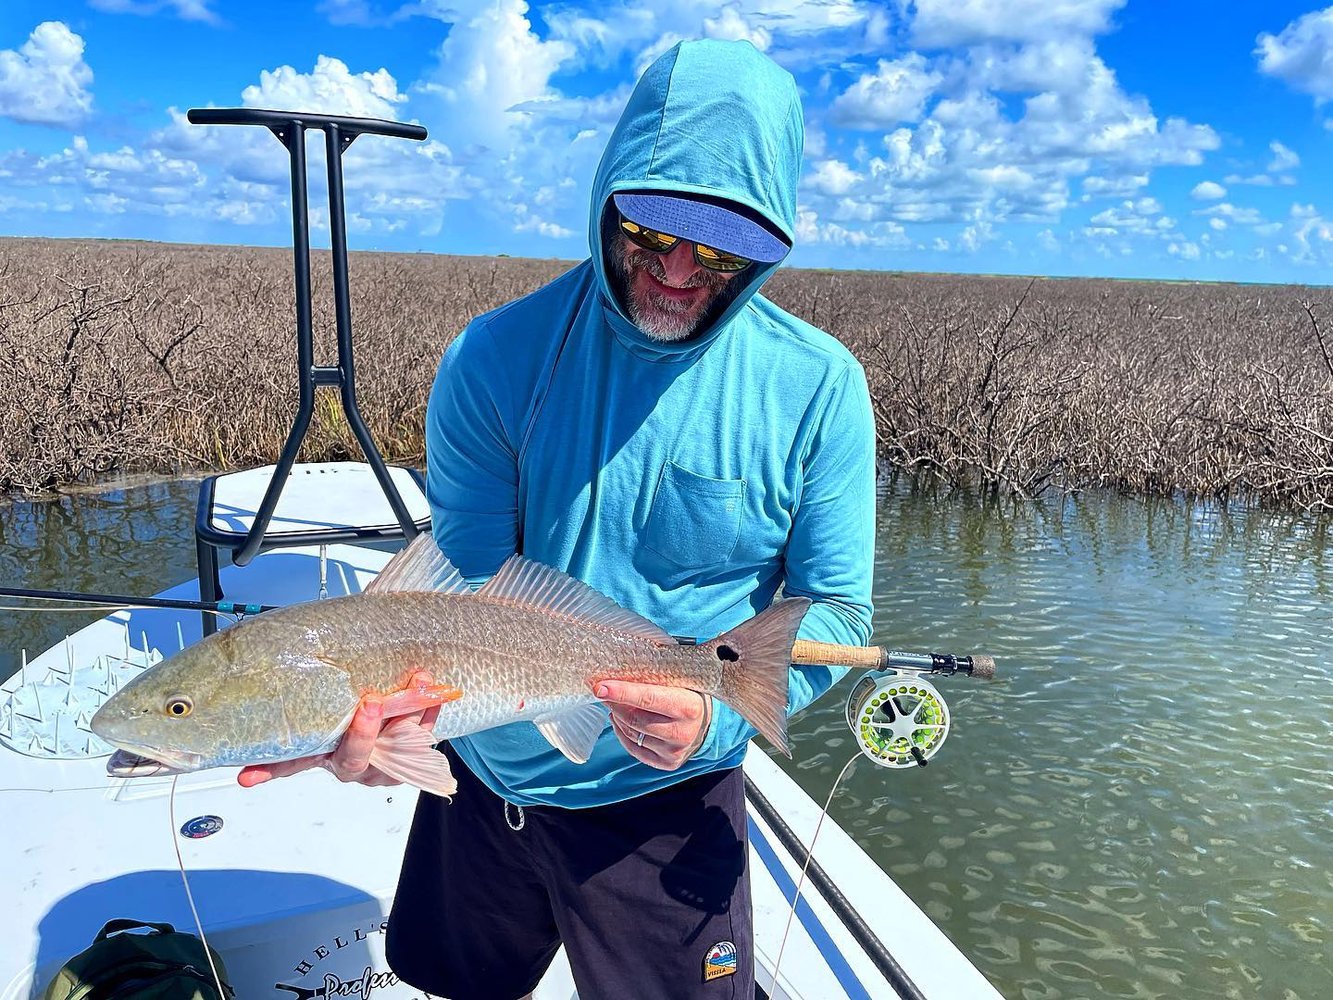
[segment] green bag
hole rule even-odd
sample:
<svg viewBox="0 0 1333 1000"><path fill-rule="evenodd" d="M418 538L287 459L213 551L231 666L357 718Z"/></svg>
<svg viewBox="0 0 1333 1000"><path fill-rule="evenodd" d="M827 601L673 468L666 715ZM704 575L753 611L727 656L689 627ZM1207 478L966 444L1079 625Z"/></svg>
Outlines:
<svg viewBox="0 0 1333 1000"><path fill-rule="evenodd" d="M230 1000L236 993L226 980L226 971L217 952L209 948L226 993L220 997L203 943L197 936L176 931L171 924L143 922L119 917L108 922L95 937L93 944L63 965L43 994L43 1000L186 1000ZM120 932L147 927L151 933L141 934Z"/></svg>

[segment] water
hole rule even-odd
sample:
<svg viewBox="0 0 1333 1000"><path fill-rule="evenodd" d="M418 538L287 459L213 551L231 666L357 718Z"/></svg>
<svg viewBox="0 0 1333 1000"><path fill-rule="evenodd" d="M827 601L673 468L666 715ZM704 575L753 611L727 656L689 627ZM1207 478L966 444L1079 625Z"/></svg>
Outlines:
<svg viewBox="0 0 1333 1000"><path fill-rule="evenodd" d="M941 494L899 479L880 496L875 641L899 648L991 653L999 660L1000 680L941 679L937 684L953 710L954 734L927 768L889 771L860 760L836 796L830 812L1009 998L1325 998L1333 995L1333 789L1333 520L1102 494L1020 506ZM147 595L194 576L194 483L178 481L0 508L0 583ZM842 716L846 690L841 687L797 720L790 773L821 803L855 747ZM17 669L20 646L37 652L97 617L97 612L43 614L0 612L0 677ZM875 928L892 948L894 927Z"/></svg>

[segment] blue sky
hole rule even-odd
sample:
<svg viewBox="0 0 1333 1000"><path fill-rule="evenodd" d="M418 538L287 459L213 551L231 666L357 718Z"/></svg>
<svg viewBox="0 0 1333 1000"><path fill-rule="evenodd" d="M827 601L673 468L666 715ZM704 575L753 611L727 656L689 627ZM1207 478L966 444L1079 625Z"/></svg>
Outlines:
<svg viewBox="0 0 1333 1000"><path fill-rule="evenodd" d="M426 125L426 143L365 137L345 155L352 248L578 258L587 254L588 189L604 143L641 68L681 37L747 38L794 74L803 92L807 139L795 265L943 271L1329 283L1333 253L1333 49L1333 8L1273 0L729 0L528 3L512 0L6 0L0 7L0 234L129 238L200 243L286 245L291 238L285 151L265 130L190 126L183 113L194 106L254 106L393 118ZM323 184L313 176L311 206L317 241L326 240Z"/></svg>

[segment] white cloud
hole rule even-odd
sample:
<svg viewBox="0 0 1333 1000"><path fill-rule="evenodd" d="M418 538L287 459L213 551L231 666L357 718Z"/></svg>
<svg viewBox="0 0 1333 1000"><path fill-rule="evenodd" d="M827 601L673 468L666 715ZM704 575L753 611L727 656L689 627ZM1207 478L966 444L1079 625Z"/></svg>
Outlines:
<svg viewBox="0 0 1333 1000"><path fill-rule="evenodd" d="M903 226L890 222L878 222L868 227L851 229L834 222L820 222L816 212L803 209L798 211L796 234L797 240L806 245L821 244L856 248L873 247L896 249L907 249L912 246Z"/></svg>
<svg viewBox="0 0 1333 1000"><path fill-rule="evenodd" d="M1295 90L1312 95L1321 104L1333 97L1333 7L1306 14L1288 24L1276 35L1263 33L1258 36L1255 53L1261 71L1284 81Z"/></svg>
<svg viewBox="0 0 1333 1000"><path fill-rule="evenodd" d="M384 67L375 72L351 73L346 64L335 58L319 55L312 73L304 74L287 65L261 72L259 84L246 87L241 94L243 104L248 107L306 111L312 113L395 120L398 116L395 106L406 102L406 96L398 92L396 81Z"/></svg>
<svg viewBox="0 0 1333 1000"><path fill-rule="evenodd" d="M1103 210L1090 219L1091 225L1096 228L1144 236L1163 236L1175 228L1174 220L1162 215L1163 207L1155 198L1145 197L1134 200L1126 200L1119 206Z"/></svg>
<svg viewBox="0 0 1333 1000"><path fill-rule="evenodd" d="M89 89L93 79L92 71L83 59L84 40L60 21L47 21L38 25L18 50L0 50L0 116L22 122L72 127L84 120L91 113L93 97Z"/></svg>
<svg viewBox="0 0 1333 1000"><path fill-rule="evenodd" d="M1066 38L1021 45L987 44L933 60L914 55L898 62L910 66L918 79L930 76L931 94L938 98L919 125L901 125L883 137L881 152L851 158L865 178L858 200L879 207L879 218L898 222L945 221L969 223L1057 219L1070 202L1070 184L1081 183L1083 201L1099 197L1125 198L1141 193L1156 165L1196 165L1221 142L1211 127L1172 118L1160 120L1144 97L1126 93L1088 39ZM827 218L833 207L820 199L837 195L812 181L809 208ZM895 98L911 88L888 92Z"/></svg>
<svg viewBox="0 0 1333 1000"><path fill-rule="evenodd" d="M434 109L422 116L446 121L456 164L466 173L468 189L475 193L475 208L494 217L497 226L563 239L587 229L587 188L579 193L563 183L569 177L590 178L629 91L622 81L611 92L584 97L567 97L551 81L557 71L578 65L576 44L567 38L541 37L529 18L526 0L488 0L463 13L441 8L435 16L454 21L426 80L415 88ZM546 188L555 193L537 214L528 210L534 191ZM587 38L599 37L589 26L580 29Z"/></svg>
<svg viewBox="0 0 1333 1000"><path fill-rule="evenodd" d="M836 124L850 128L872 130L888 128L901 122L913 122L919 119L926 103L942 79L940 74L927 70L925 58L917 53L913 53L896 61L879 60L876 73L866 73L834 100L830 108L830 119Z"/></svg>
<svg viewBox="0 0 1333 1000"><path fill-rule="evenodd" d="M1268 173L1247 175L1235 174L1227 175L1224 179L1226 184L1263 187L1288 186L1294 186L1296 182L1295 178L1289 175L1277 175Z"/></svg>
<svg viewBox="0 0 1333 1000"><path fill-rule="evenodd" d="M1225 187L1213 181L1203 181L1196 185L1190 192L1191 196L1198 200L1217 200L1225 197L1227 192Z"/></svg>
<svg viewBox="0 0 1333 1000"><path fill-rule="evenodd" d="M574 235L573 231L542 218L532 213L526 204L516 204L511 207L517 220L514 226L515 232L533 232L546 238L559 239L567 238Z"/></svg>
<svg viewBox="0 0 1333 1000"><path fill-rule="evenodd" d="M1081 183L1085 201L1094 197L1119 197L1132 196L1148 184L1149 178L1148 174L1131 174L1112 177L1090 176L1084 177Z"/></svg>
<svg viewBox="0 0 1333 1000"><path fill-rule="evenodd" d="M391 24L418 13L414 4L390 2L387 9L383 10L372 0L321 0L315 7L319 12L326 16L331 24L340 25L379 26Z"/></svg>
<svg viewBox="0 0 1333 1000"><path fill-rule="evenodd" d="M678 0L668 3L640 0L615 7L610 15L601 18L567 6L543 10L542 18L549 28L548 40L568 42L575 46L577 63L608 67L628 55L638 71L679 40L699 37L748 38L786 68L832 66L860 53L883 52L890 40L890 22L878 0Z"/></svg>
<svg viewBox="0 0 1333 1000"><path fill-rule="evenodd" d="M814 171L807 174L807 183L816 190L826 195L837 196L846 194L851 188L864 180L864 176L837 160L824 160L819 162Z"/></svg>
<svg viewBox="0 0 1333 1000"><path fill-rule="evenodd" d="M912 38L917 45L927 48L943 48L992 41L1034 41L1073 34L1089 36L1104 32L1109 27L1111 15L1125 4L1126 0L913 0ZM906 11L909 0L895 0L900 11Z"/></svg>
<svg viewBox="0 0 1333 1000"><path fill-rule="evenodd" d="M167 109L170 122L136 144L95 150L83 136L76 136L66 150L38 157L19 149L0 156L0 175L10 187L46 187L81 201L84 209L100 213L180 216L250 225L280 224L289 214L290 183L286 153L267 129L190 125L177 109ZM392 232L409 224L421 232L439 231L446 198L466 195L466 183L448 148L437 141L415 142L363 135L345 153L345 195L349 230ZM302 74L288 66L261 73L259 82L243 91L242 104L393 118L403 98L388 71L352 73L338 60L320 56L312 73ZM312 229L328 228L322 134L313 131L307 138Z"/></svg>
<svg viewBox="0 0 1333 1000"><path fill-rule="evenodd" d="M957 243L960 249L972 253L979 251L983 246L996 238L992 223L987 220L982 220L966 227L958 238Z"/></svg>
<svg viewBox="0 0 1333 1000"><path fill-rule="evenodd" d="M387 70L353 73L343 61L320 54L311 73L303 73L289 65L261 71L258 82L242 89L241 104L249 107L397 120L399 107L406 99ZM269 197L285 195L289 185L289 165L286 157L267 129L190 125L176 109L170 109L171 125L151 135L148 145L220 170L239 180L272 186ZM382 157L410 156L439 161L441 146L428 143L431 149L421 149L417 143L364 136L348 149L344 163L375 161L379 170L387 166ZM322 134L313 131L307 137L312 192L320 193L324 171ZM360 170L347 169L346 180L349 190L364 182ZM373 179L377 187L396 184L400 178L394 173Z"/></svg>
<svg viewBox="0 0 1333 1000"><path fill-rule="evenodd" d="M1193 214L1208 217L1224 218L1234 224L1252 226L1261 224L1264 220L1258 209L1238 207L1228 202L1223 202L1197 211Z"/></svg>
<svg viewBox="0 0 1333 1000"><path fill-rule="evenodd" d="M67 188L82 194L85 206L96 212L122 214L129 205L135 210L155 214L181 214L189 212L203 182L203 175L195 162L170 156L159 150L137 151L127 145L111 152L94 153L84 136L75 136L69 147L56 153L34 158L19 150L0 158L0 174L8 175L10 185Z"/></svg>
<svg viewBox="0 0 1333 1000"><path fill-rule="evenodd" d="M770 47L772 40L772 33L763 26L751 25L739 11L739 4L733 4L724 8L718 17L704 19L703 26L704 37L727 40L743 40L751 42L759 51L765 51Z"/></svg>
<svg viewBox="0 0 1333 1000"><path fill-rule="evenodd" d="M1287 252L1290 258L1297 263L1326 263L1328 259L1328 252L1333 241L1333 223L1319 215L1312 206L1293 205L1292 214L1293 219L1290 234L1294 247Z"/></svg>
<svg viewBox="0 0 1333 1000"><path fill-rule="evenodd" d="M1281 172L1296 169L1300 164L1300 156L1279 141L1272 141L1269 145L1270 150L1274 155L1267 168L1269 172Z"/></svg>
<svg viewBox="0 0 1333 1000"><path fill-rule="evenodd" d="M438 65L425 89L438 96L457 146L470 144L505 153L513 146L512 131L527 124L528 114L513 108L528 102L556 97L548 81L558 68L575 54L574 45L564 40L542 40L532 29L525 0L497 0L456 21L438 51ZM441 14L442 20L451 20L458 15L451 10Z"/></svg>
<svg viewBox="0 0 1333 1000"><path fill-rule="evenodd" d="M217 15L210 7L211 0L88 0L91 7L109 13L124 13L145 16L153 15L163 11L168 11L185 20L192 20L215 24L221 22Z"/></svg>
<svg viewBox="0 0 1333 1000"><path fill-rule="evenodd" d="M1194 261L1199 259L1201 254L1200 248L1197 243L1186 241L1179 241L1168 244L1167 252L1184 260Z"/></svg>
<svg viewBox="0 0 1333 1000"><path fill-rule="evenodd" d="M600 127L609 133L626 105L632 88L626 84L613 91L589 97L567 97L553 95L522 102L513 106L510 111L531 115L533 122L560 122L585 126L592 125ZM807 141L806 152L810 153L810 145Z"/></svg>

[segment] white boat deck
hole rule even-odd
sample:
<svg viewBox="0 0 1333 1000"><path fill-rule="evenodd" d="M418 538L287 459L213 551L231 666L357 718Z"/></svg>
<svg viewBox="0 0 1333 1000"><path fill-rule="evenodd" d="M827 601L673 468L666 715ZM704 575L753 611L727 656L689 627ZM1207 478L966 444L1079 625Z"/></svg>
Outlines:
<svg viewBox="0 0 1333 1000"><path fill-rule="evenodd" d="M360 462L294 463L282 488L265 536L273 538L315 530L351 526L372 530L395 527L398 522L369 465ZM209 523L215 530L244 534L252 527L257 509L276 467L271 465L221 475L215 478ZM417 481L405 467L388 466L389 476L413 522L424 522L430 518L429 505Z"/></svg>
<svg viewBox="0 0 1333 1000"><path fill-rule="evenodd" d="M207 771L179 778L174 828L168 813L169 779L112 779L105 775L105 758L55 759L18 752L3 737L15 729L10 696L25 684L46 686L49 705L69 698L67 677L106 655L123 657L128 634L132 646L167 655L201 635L198 612L135 610L114 613L32 660L25 673L0 685L0 802L8 810L5 907L0 908L0 1000L32 1000L62 961L86 947L103 923L115 916L169 922L184 930L194 930L171 845L179 842L209 941L222 952L240 998L327 997L368 975L374 1000L408 1000L422 995L391 976L383 959L383 931L416 794L408 788L374 789L342 784L319 770L246 790L235 784L235 770ZM833 906L806 883L775 982L772 967L790 914L792 890L805 857L790 855L767 823L751 809L751 855L759 986L773 997L807 1000L896 997L901 995L852 936ZM980 1000L1000 996L930 921L832 820L824 820L815 857L929 1000ZM224 568L223 586L232 600L276 604L312 598L317 591L318 549L271 551L244 568ZM752 748L745 771L798 835L807 842L820 810L761 750ZM359 591L383 565L386 552L337 544L328 548L328 594ZM577 997L563 952L536 993L541 1000ZM201 840L174 833L192 819L208 816L222 820L221 830ZM160 596L198 598L192 581Z"/></svg>

